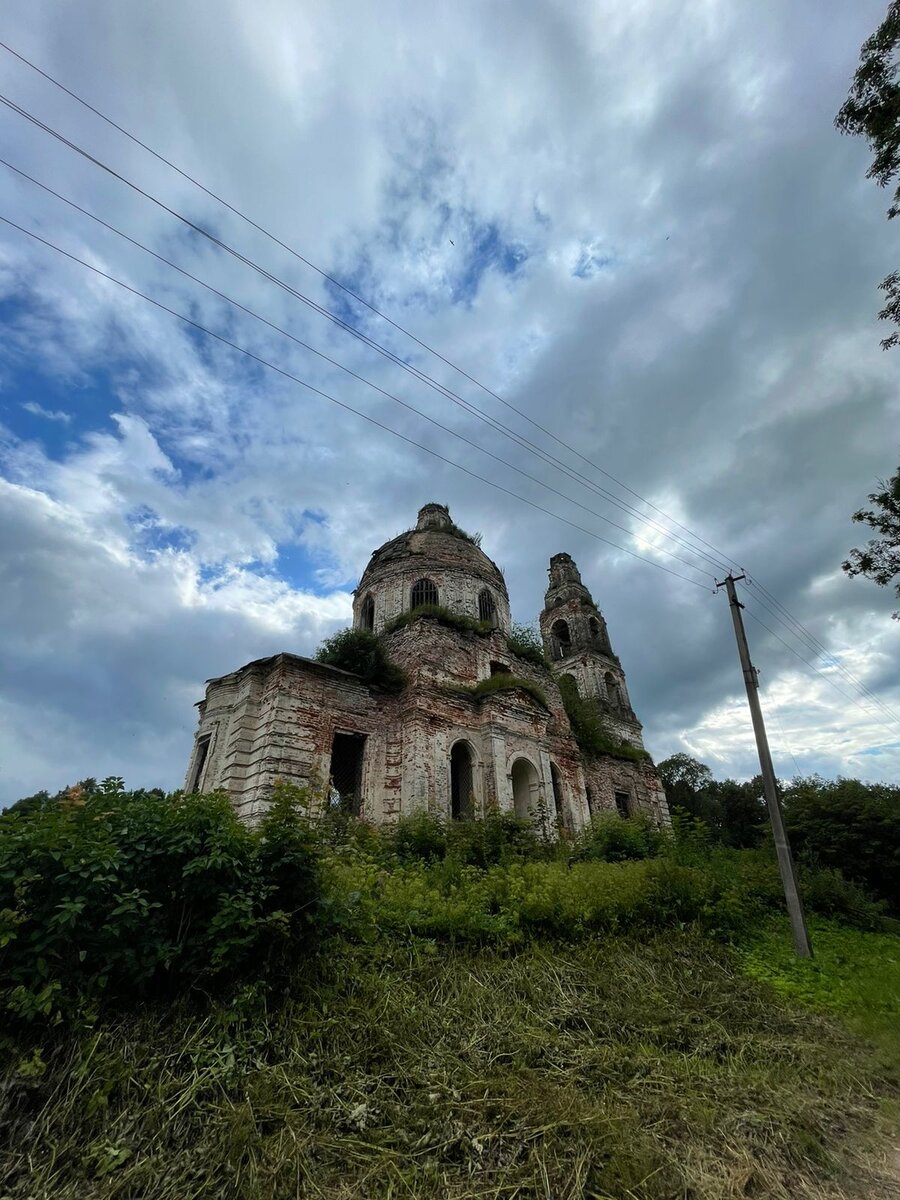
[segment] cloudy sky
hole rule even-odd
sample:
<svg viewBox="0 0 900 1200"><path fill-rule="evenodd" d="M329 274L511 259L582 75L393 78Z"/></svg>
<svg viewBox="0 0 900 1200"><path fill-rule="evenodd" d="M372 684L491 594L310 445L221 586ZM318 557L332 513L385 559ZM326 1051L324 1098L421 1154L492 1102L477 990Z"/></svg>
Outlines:
<svg viewBox="0 0 900 1200"><path fill-rule="evenodd" d="M0 107L2 158L215 289L218 295L0 165L0 214L427 449L417 448L3 224L0 228L0 802L90 775L122 774L130 786L181 784L204 680L281 649L303 654L350 619L351 591L372 549L411 523L421 503L442 500L505 569L515 618L530 622L541 607L549 555L569 550L605 612L654 756L686 749L723 774L754 774L753 743L726 603L686 528L751 573L748 622L778 772L900 778L900 724L857 690L844 671L900 711L900 634L892 592L842 575L839 562L865 534L849 516L899 461L898 355L881 353L877 282L898 263L896 229L885 220L886 195L865 178L867 146L832 129L864 40L882 18L885 0L544 2L346 3L226 0L140 4L6 0L0 38L289 246L293 256L2 49L0 93L161 202L157 205L8 107ZM417 376L321 316L297 292L378 343ZM443 360L349 297L303 259L369 301ZM259 265L267 278L161 207L162 203ZM804 624L815 644L776 620L770 594ZM457 398L520 436L482 423Z"/></svg>

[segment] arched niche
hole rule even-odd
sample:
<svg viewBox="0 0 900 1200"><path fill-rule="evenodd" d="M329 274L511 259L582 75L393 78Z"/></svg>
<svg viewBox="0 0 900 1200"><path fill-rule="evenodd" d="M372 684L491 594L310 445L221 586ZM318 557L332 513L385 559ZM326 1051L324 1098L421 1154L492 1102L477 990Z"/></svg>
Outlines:
<svg viewBox="0 0 900 1200"><path fill-rule="evenodd" d="M540 796L540 785L538 773L534 766L528 759L520 757L513 762L511 772L511 777L513 796L513 804L515 816L521 819L532 819L536 814Z"/></svg>
<svg viewBox="0 0 900 1200"><path fill-rule="evenodd" d="M364 599L361 607L360 618L360 626L363 631L374 632L375 618L375 603L372 594L368 593Z"/></svg>

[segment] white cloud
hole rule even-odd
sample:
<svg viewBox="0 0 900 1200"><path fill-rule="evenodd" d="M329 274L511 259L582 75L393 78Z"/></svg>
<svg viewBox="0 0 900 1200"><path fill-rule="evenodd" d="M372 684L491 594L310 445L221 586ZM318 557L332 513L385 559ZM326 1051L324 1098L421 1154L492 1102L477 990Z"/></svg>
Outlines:
<svg viewBox="0 0 900 1200"><path fill-rule="evenodd" d="M22 409L34 415L53 422L57 422L67 424L71 422L72 418L71 414L60 410L51 410L47 409L35 402L25 402L20 405Z"/></svg>

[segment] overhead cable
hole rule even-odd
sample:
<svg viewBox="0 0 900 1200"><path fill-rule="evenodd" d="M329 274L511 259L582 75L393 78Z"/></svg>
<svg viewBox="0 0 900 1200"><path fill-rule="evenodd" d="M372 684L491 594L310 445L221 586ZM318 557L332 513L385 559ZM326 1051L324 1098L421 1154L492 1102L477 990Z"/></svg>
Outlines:
<svg viewBox="0 0 900 1200"><path fill-rule="evenodd" d="M471 477L567 525L588 536L636 559L695 586L705 591L709 590L701 583L639 554L579 525L508 488L479 474L400 432L271 362L123 281L78 257L0 213L1 221L75 263L175 317L191 327L285 378L407 443Z"/></svg>
<svg viewBox="0 0 900 1200"><path fill-rule="evenodd" d="M466 379L608 479L723 560L717 566L734 566L733 560L701 536L688 528L565 441L459 366L349 287L335 276L329 273L184 170L8 44L0 41L0 47L177 174L330 283Z"/></svg>

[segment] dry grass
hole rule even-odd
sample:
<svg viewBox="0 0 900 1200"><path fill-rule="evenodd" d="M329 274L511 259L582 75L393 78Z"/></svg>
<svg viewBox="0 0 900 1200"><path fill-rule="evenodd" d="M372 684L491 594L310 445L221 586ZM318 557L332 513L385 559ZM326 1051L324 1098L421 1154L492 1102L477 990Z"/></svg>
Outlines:
<svg viewBox="0 0 900 1200"><path fill-rule="evenodd" d="M229 1010L149 1014L109 1024L11 1066L2 1081L0 1195L11 1200L194 1200L284 1200L296 1196L339 1200L475 1200L651 1200L756 1197L819 1200L896 1197L896 1182L878 1168L879 1129L894 1088L859 1042L827 1019L791 1007L768 988L741 975L730 954L688 934L668 933L644 945L612 939L558 949L534 944L518 953L440 948L423 941L405 947L337 945L314 977L299 982L281 1010L267 1015L248 999Z"/></svg>

